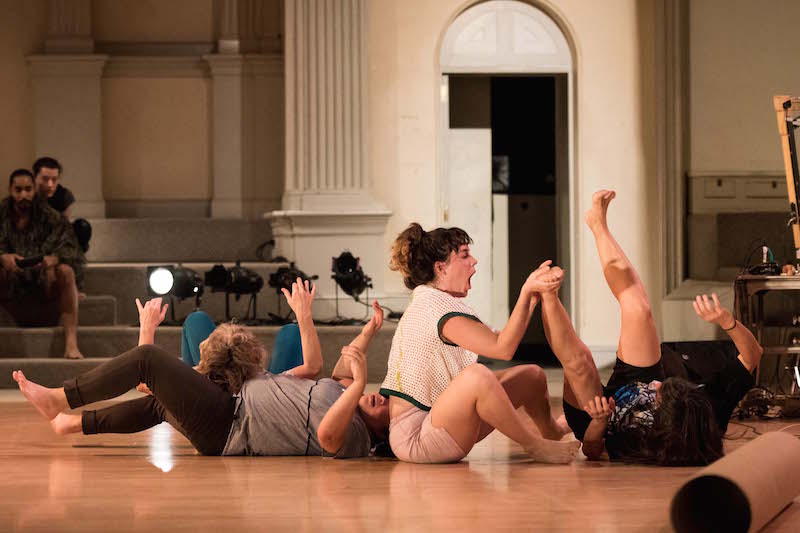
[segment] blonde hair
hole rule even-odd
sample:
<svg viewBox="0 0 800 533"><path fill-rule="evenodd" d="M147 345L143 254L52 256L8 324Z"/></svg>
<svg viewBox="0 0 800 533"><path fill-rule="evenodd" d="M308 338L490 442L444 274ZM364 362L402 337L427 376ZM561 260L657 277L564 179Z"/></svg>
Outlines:
<svg viewBox="0 0 800 533"><path fill-rule="evenodd" d="M206 340L200 344L201 360L196 371L205 375L213 382L229 393L236 394L240 391L244 382L256 376L266 369L267 351L250 330L240 324L224 323L217 327Z"/></svg>

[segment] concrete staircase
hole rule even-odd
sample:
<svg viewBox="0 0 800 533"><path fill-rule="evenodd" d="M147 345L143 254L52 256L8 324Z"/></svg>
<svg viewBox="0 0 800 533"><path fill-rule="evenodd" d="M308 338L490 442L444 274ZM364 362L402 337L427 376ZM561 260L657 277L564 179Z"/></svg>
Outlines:
<svg viewBox="0 0 800 533"><path fill-rule="evenodd" d="M138 339L138 314L134 299L148 300L146 280L147 265L180 264L197 271L201 276L216 263L232 266L238 259L265 279L265 287L257 297L257 317L265 318L271 313L286 315L289 311L284 301L279 303L277 291L266 286L269 275L285 264L260 261L256 249L271 238L269 225L263 221L199 219L104 219L91 221L93 229L84 286L87 299L80 304L78 344L86 359L81 361L63 360L64 341L62 328L56 326L58 317L57 306L31 306L41 327L19 327L10 313L0 307L0 388L16 387L11 377L12 370L22 369L29 378L48 386L58 386L66 379L84 373L112 357L136 346ZM330 374L339 356L340 349L358 334L360 326L319 326L318 330L323 349L324 363L323 374ZM370 347L369 381L374 382L383 379L395 324L387 323ZM199 306L218 322L225 319L225 293L211 293L207 288ZM178 356L180 352L181 328L166 325L157 330L156 343ZM279 326L254 326L255 332L270 351ZM195 301L173 301L178 321L195 309ZM230 297L231 316L244 317L247 311L248 296L237 302ZM264 253L269 260L271 248L267 246Z"/></svg>

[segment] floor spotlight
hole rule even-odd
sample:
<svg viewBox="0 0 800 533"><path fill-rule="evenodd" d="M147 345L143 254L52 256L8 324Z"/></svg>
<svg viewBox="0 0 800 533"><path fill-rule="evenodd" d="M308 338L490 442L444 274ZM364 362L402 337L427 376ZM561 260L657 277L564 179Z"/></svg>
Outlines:
<svg viewBox="0 0 800 533"><path fill-rule="evenodd" d="M295 266L294 262L290 262L290 267L281 267L271 274L270 274L268 282L269 287L274 288L278 296L278 314L275 318L280 321L286 322L291 313L285 317L281 317L281 308L282 296L281 289L286 289L291 292L292 284L299 278L304 281L309 281L309 287L313 288L313 281L318 279L318 275L309 276L301 270Z"/></svg>
<svg viewBox="0 0 800 533"><path fill-rule="evenodd" d="M251 320L250 311L252 307L252 321L257 318L257 295L264 286L264 280L257 272L241 265L239 260L234 267L226 268L220 264L214 265L210 271L206 272L204 277L205 283L213 292L225 292L226 301L226 319L231 320L229 298L232 293L237 302L242 295L251 295L248 312L244 320Z"/></svg>
<svg viewBox="0 0 800 533"><path fill-rule="evenodd" d="M341 289L355 300L359 302L359 295L367 289L372 287L372 279L364 273L360 265L360 258L355 257L348 251L344 251L337 257L332 259L332 278Z"/></svg>
<svg viewBox="0 0 800 533"><path fill-rule="evenodd" d="M195 298L195 310L199 309L201 299L204 289L202 280L196 271L179 265L175 266L171 265L147 266L147 287L149 296L169 297L171 301L176 298L180 300L191 298ZM172 321L175 322L175 307L173 303L170 307Z"/></svg>

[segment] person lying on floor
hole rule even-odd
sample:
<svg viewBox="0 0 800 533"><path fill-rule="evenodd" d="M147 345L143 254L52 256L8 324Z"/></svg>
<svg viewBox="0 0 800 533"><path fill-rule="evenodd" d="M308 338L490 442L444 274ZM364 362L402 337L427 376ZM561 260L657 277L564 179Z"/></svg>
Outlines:
<svg viewBox="0 0 800 533"><path fill-rule="evenodd" d="M546 261L527 278L509 320L501 332L495 332L483 323L463 300L468 294L477 262L470 252L471 237L460 228L437 228L426 233L418 223L412 223L394 241L390 267L403 275L405 285L413 291L411 301L399 323L392 341L387 374L379 391L389 398L390 423L389 440L392 452L402 461L418 463L444 463L461 461L474 446L496 429L520 445L534 460L545 463L570 463L581 446L575 440L559 442L570 429L553 418L550 408L546 377L537 365L520 365L495 373L477 361L478 354L494 359L510 360L518 347L540 298L538 292L559 284L560 277L550 275L550 261ZM538 435L517 411L521 406L539 429Z"/></svg>
<svg viewBox="0 0 800 533"><path fill-rule="evenodd" d="M375 315L348 347L344 347L333 376L345 384L333 379L314 380L321 364L312 362L319 356L319 342L311 318L311 304L316 293L299 281L285 294L304 334L316 348L303 352L312 363L306 368L278 375L265 372L267 353L252 331L242 325L222 324L201 344L201 362L196 371L164 350L151 344L145 344L116 357L81 376L65 381L62 388L46 388L27 380L22 371L14 371L13 376L23 394L49 422L57 434L134 433L167 421L188 438L197 451L206 455L324 455L328 452L338 458L369 456L371 446L387 439L388 405L378 394L363 394L366 383L366 350L372 338L382 325L383 319L381 307L374 302ZM118 397L141 382L145 383L153 394L98 410L86 410L79 414L67 414L64 410ZM160 305L143 306L141 323L154 330L163 317Z"/></svg>
<svg viewBox="0 0 800 533"><path fill-rule="evenodd" d="M583 442L583 451L589 459L609 458L615 460L671 466L707 465L724 455L722 439L734 409L754 383L751 373L759 363L763 351L752 334L721 306L716 296L697 296L694 306L696 313L707 322L717 324L728 333L739 351L738 357L700 384L665 375L658 336L646 292L637 273L608 228L607 209L616 192L603 190L595 193L585 220L593 234L606 281L621 308L621 327L616 365L608 382L603 388L591 352L575 333L569 317L558 297L558 287L542 293L542 315L546 338L564 368L563 405L567 421L578 439Z"/></svg>

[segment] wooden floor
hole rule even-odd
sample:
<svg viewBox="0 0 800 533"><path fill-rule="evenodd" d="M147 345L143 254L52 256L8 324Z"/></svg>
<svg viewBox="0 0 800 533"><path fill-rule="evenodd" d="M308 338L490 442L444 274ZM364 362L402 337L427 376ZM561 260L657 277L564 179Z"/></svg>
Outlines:
<svg viewBox="0 0 800 533"><path fill-rule="evenodd" d="M636 467L579 461L567 466L547 466L531 463L517 446L501 435L491 435L458 465L427 466L406 464L386 459L339 460L315 458L218 458L197 456L186 440L166 424L136 435L115 435L56 437L28 404L0 399L0 531L215 531L223 533L251 530L316 532L321 531L489 531L493 530L668 531L668 509L672 492L696 469ZM797 531L800 527L800 498L768 526L767 531ZM778 430L798 421L746 422L762 432ZM731 451L753 437L753 431L733 424L730 433L747 435L727 443Z"/></svg>

